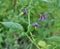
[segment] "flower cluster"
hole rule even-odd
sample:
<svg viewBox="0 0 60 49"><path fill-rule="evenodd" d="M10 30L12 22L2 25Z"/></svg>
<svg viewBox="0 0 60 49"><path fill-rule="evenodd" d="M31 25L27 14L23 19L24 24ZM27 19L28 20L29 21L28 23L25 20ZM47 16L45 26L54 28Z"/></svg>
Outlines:
<svg viewBox="0 0 60 49"><path fill-rule="evenodd" d="M46 18L46 14L44 13L45 14L40 14L40 16L39 20L44 20ZM33 23L33 26L37 27L38 25L37 21L36 23Z"/></svg>
<svg viewBox="0 0 60 49"><path fill-rule="evenodd" d="M44 20L46 18L46 14L44 13L42 14L40 14L40 16L39 20ZM31 25L37 27L38 25L38 23L36 22ZM20 13L25 14L28 12L25 10L24 10Z"/></svg>

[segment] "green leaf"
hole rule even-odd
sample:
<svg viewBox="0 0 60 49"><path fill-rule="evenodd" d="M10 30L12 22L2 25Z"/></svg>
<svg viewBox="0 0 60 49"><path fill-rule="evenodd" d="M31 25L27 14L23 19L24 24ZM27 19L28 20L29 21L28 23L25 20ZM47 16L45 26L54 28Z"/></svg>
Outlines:
<svg viewBox="0 0 60 49"><path fill-rule="evenodd" d="M0 39L0 43L4 41L3 40L1 36Z"/></svg>
<svg viewBox="0 0 60 49"><path fill-rule="evenodd" d="M60 36L53 36L49 38L46 38L49 40L60 41Z"/></svg>
<svg viewBox="0 0 60 49"><path fill-rule="evenodd" d="M16 23L12 22L1 22L1 24L2 24L6 27L16 29L23 31L24 30L21 24Z"/></svg>

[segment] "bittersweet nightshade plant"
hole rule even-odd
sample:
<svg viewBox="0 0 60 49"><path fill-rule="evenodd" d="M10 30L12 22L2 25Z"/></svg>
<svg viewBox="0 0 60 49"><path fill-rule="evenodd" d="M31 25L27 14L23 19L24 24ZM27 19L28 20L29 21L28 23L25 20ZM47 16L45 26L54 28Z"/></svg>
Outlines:
<svg viewBox="0 0 60 49"><path fill-rule="evenodd" d="M59 10L60 4L60 0L0 0L0 49L60 49L60 8Z"/></svg>
<svg viewBox="0 0 60 49"><path fill-rule="evenodd" d="M40 16L39 20L44 20L46 18L46 14L44 13L42 14L40 14Z"/></svg>

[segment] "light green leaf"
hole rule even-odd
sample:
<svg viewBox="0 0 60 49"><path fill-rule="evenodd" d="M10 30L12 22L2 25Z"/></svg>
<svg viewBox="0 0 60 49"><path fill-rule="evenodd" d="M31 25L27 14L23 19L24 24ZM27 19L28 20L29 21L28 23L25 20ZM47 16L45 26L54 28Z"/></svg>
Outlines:
<svg viewBox="0 0 60 49"><path fill-rule="evenodd" d="M16 23L12 22L1 22L1 24L2 24L6 27L16 29L23 31L24 30L21 24Z"/></svg>

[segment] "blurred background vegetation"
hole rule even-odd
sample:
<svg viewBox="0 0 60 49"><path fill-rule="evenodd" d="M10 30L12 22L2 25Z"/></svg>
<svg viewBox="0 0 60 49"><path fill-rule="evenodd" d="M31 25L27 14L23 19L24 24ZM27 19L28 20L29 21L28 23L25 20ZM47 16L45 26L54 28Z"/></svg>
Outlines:
<svg viewBox="0 0 60 49"><path fill-rule="evenodd" d="M0 49L60 49L60 0L0 0ZM40 16L41 13L46 13L46 17L47 15L46 19L42 20L44 21L38 20ZM37 27L35 27L31 25L35 22L36 22L40 25ZM20 13L24 10L28 11L27 12L26 14L22 14Z"/></svg>

